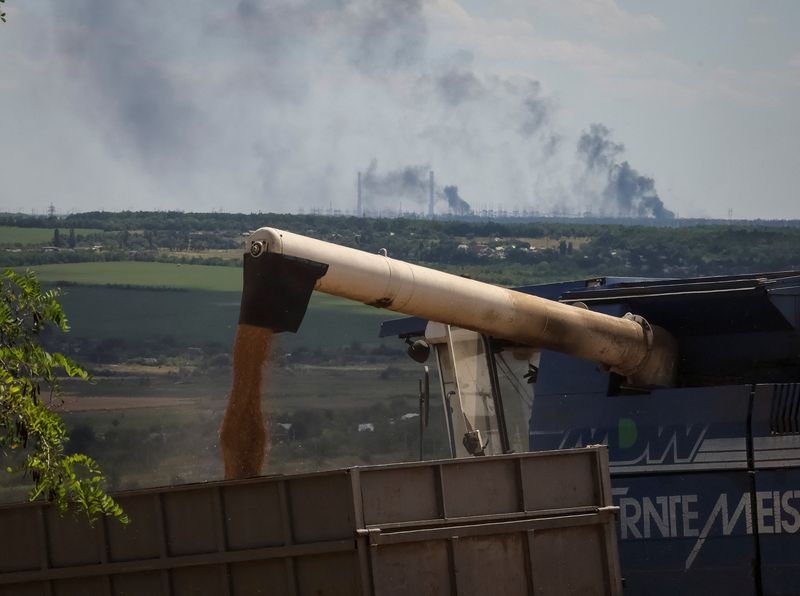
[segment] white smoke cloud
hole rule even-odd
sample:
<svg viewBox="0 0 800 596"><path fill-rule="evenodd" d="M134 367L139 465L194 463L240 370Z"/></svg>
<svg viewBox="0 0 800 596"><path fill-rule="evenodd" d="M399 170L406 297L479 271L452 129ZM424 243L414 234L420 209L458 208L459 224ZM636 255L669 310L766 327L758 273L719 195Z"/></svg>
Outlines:
<svg viewBox="0 0 800 596"><path fill-rule="evenodd" d="M419 164L433 168L442 184L455 185L473 208L498 207L546 210L567 201L577 211L589 209L603 197L584 187L585 196L573 196L574 145L563 140L578 133L559 129L556 101L534 72L496 72L481 65L480 51L490 41L478 31L473 43L465 33L465 13L451 0L253 0L223 3L200 0L109 2L105 0L31 0L27 13L14 15L20 38L33 30L43 37L37 49L37 70L25 75L31 82L7 93L21 107L27 90L35 87L46 128L17 124L18 148L47 164L47 176L29 179L26 192L62 208L179 208L189 210L284 211L315 208L355 210L355 175L375 160L388 172ZM6 164L31 171L39 169L15 152L0 155ZM11 57L14 68L21 71L25 65ZM518 25L500 22L498 31Z"/></svg>

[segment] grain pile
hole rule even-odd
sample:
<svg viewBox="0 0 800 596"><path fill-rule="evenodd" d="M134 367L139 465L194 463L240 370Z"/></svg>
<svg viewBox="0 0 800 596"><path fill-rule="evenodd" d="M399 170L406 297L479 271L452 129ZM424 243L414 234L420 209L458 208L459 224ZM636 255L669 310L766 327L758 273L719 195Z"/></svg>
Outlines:
<svg viewBox="0 0 800 596"><path fill-rule="evenodd" d="M226 480L254 477L260 474L266 454L267 434L261 407L261 394L262 380L267 368L273 334L272 330L245 324L239 324L234 342L232 386L227 408L220 432L220 443L223 454Z"/></svg>

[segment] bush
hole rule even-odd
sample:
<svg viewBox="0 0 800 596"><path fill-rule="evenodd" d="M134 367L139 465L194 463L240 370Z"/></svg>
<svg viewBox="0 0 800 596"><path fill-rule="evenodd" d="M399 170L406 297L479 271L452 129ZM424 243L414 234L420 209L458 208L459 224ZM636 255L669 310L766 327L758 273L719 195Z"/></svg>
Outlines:
<svg viewBox="0 0 800 596"><path fill-rule="evenodd" d="M60 418L42 403L42 385L49 390L49 400L57 397L59 390L57 376L59 372L71 377L89 379L88 373L63 354L46 352L39 343L39 337L48 323L63 331L68 331L66 318L57 300L58 292L54 290L43 292L32 271L22 275L7 270L0 280L0 451L3 455L6 472L28 474L34 484L29 496L32 501L39 498L54 502L62 512L73 506L85 513L92 523L99 515L110 515L127 524L128 519L120 507L103 489L104 478L98 464L85 454L66 452L67 439L66 428ZM28 455L20 464L8 465L11 460L7 452L26 450Z"/></svg>

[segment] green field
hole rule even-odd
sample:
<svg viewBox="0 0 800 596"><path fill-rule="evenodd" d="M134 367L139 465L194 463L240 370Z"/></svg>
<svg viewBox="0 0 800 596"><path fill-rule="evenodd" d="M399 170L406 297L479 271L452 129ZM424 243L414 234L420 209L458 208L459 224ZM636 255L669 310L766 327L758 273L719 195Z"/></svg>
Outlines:
<svg viewBox="0 0 800 596"><path fill-rule="evenodd" d="M47 245L52 243L55 228L33 228L4 226L0 226L0 245ZM77 236L93 234L100 234L104 230L96 229L77 228L73 230ZM69 236L69 229L64 228L60 228L61 239L66 240Z"/></svg>
<svg viewBox="0 0 800 596"><path fill-rule="evenodd" d="M197 290L182 290L133 289L74 285L65 287L61 301L70 323L72 336L98 339L123 338L130 340L143 340L153 337L171 336L181 344L216 342L231 345L238 320L240 293ZM380 321L398 316L393 313L322 295L314 295L301 328L297 334L285 333L280 335L280 347L289 350L302 346L310 349L338 345L345 346L354 341L365 343L377 343Z"/></svg>
<svg viewBox="0 0 800 596"><path fill-rule="evenodd" d="M137 287L149 289L192 290L235 293L237 308L242 285L242 269L226 266L195 265L153 262L120 261L109 262L68 263L32 266L41 282L51 284L58 284L62 282L84 286L122 286L126 289ZM365 306L354 302L318 293L314 293L311 303L314 308L333 309L340 313L347 311L360 315L381 317L392 316L390 312Z"/></svg>
<svg viewBox="0 0 800 596"><path fill-rule="evenodd" d="M66 263L35 266L31 267L43 282L57 283L62 281L81 284L99 285L144 286L148 287L220 291L241 291L242 272L239 268L152 262L128 261L108 262Z"/></svg>
<svg viewBox="0 0 800 596"><path fill-rule="evenodd" d="M87 338L141 340L154 337L171 336L181 344L215 341L230 345L238 322L241 281L240 268L146 262L89 262L38 266L33 268L42 282L48 285L57 285L64 282L61 301L69 319L73 336ZM347 345L352 342L376 343L380 320L398 316L393 313L322 294L314 293L305 320L298 334L281 334L280 347L289 350L304 347Z"/></svg>

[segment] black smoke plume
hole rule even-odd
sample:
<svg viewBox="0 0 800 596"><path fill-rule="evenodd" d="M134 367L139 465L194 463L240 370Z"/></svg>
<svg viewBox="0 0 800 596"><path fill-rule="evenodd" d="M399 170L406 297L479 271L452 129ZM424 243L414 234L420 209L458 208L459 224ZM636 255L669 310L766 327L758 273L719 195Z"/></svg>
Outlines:
<svg viewBox="0 0 800 596"><path fill-rule="evenodd" d="M584 132L578 141L577 150L578 154L584 161L588 174L601 177L604 184L601 194L601 213L616 216L644 218L670 219L675 217L674 213L666 208L655 190L655 183L652 178L642 175L630 165L628 161L617 161L625 149L624 144L614 142L610 137L611 131L602 124L592 124L588 132Z"/></svg>
<svg viewBox="0 0 800 596"><path fill-rule="evenodd" d="M443 193L447 200L450 213L454 215L463 216L471 213L471 206L459 196L458 187L453 185L443 187Z"/></svg>
<svg viewBox="0 0 800 596"><path fill-rule="evenodd" d="M367 206L374 209L391 206L392 202L402 198L421 204L427 201L429 184L428 177L430 168L423 165L412 165L384 173L378 173L377 161L373 160L370 165L362 176L362 189Z"/></svg>
<svg viewBox="0 0 800 596"><path fill-rule="evenodd" d="M411 165L383 173L378 172L377 160L373 160L361 177L362 191L362 199L368 212L396 211L400 201L417 206L417 211L425 211L430 197L430 165ZM443 205L437 204L446 200L447 204L446 210L449 214L462 216L472 213L471 205L459 195L458 187L454 185L446 185L442 188L437 185L434 189L434 198L437 203L436 211L440 213L444 210Z"/></svg>

